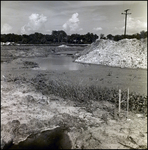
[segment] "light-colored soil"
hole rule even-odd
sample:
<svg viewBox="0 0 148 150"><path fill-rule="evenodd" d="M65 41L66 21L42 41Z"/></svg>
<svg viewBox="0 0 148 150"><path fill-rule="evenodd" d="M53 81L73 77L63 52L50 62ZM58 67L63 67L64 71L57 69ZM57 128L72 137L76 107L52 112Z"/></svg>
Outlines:
<svg viewBox="0 0 148 150"><path fill-rule="evenodd" d="M104 78L106 85L111 76L104 75L100 73L97 77L97 73L92 74L91 71L87 73L87 69L73 72L60 72L33 70L30 68L22 68L22 60L27 60L27 58L20 58L15 60L10 63L1 63L2 70L1 71L1 141L2 142L1 147L3 147L6 143L12 139L15 144L27 138L31 133L54 128L58 126L67 125L69 128L68 134L72 142L72 148L77 149L128 149L132 148L139 149L147 148L147 117L142 114L135 114L130 111L127 119L126 116L126 112L122 110L120 115L118 115L118 111L114 104L104 100L100 102L91 100L85 105L79 103L75 101L71 101L70 99L64 99L54 95L44 95L35 88L29 80L38 74L45 74L46 78L49 78L63 80L70 82L75 79L75 83L80 81L84 74L84 83L90 81L90 85L97 80L96 79ZM137 73L136 80L137 82L132 85L133 91L136 91L135 85L141 82L141 78L145 77L145 72L143 73ZM131 76L125 76L128 78L133 77L136 71L130 71ZM120 72L117 76L125 81L125 77L119 76ZM14 77L21 77L17 80L13 81ZM144 85L145 87L145 81L143 84L141 83L138 89ZM115 88L115 83L118 80L114 79L117 80L112 84ZM125 85L121 83L121 87L124 87ZM73 78L77 75L80 78ZM91 111L88 110L90 107ZM134 78L132 80L136 81ZM113 70L113 74L115 73Z"/></svg>
<svg viewBox="0 0 148 150"><path fill-rule="evenodd" d="M147 69L147 38L145 39L138 40L136 39L123 39L118 41L108 40L99 39L87 47L86 48L86 49L78 54L81 57L78 57L75 61L79 62L95 64L100 64L110 66L115 66L125 68L142 68Z"/></svg>

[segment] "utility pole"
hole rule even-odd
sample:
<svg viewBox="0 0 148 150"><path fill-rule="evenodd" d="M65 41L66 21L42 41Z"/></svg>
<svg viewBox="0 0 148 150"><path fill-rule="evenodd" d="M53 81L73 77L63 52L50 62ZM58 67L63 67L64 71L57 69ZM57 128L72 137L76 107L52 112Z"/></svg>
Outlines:
<svg viewBox="0 0 148 150"><path fill-rule="evenodd" d="M125 26L124 35L126 35L126 29L127 19L127 15L132 13L127 13L128 10L131 10L129 9L123 11L125 11L125 13L121 13L121 14L125 14Z"/></svg>

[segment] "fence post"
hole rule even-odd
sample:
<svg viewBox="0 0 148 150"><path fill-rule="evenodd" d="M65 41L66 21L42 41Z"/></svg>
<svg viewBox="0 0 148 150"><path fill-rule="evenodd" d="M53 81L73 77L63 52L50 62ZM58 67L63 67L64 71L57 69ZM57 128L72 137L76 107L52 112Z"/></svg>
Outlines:
<svg viewBox="0 0 148 150"><path fill-rule="evenodd" d="M119 112L120 114L121 102L121 89L119 89Z"/></svg>
<svg viewBox="0 0 148 150"><path fill-rule="evenodd" d="M128 87L128 91L127 100L127 117L128 119L128 115L129 105L129 89Z"/></svg>

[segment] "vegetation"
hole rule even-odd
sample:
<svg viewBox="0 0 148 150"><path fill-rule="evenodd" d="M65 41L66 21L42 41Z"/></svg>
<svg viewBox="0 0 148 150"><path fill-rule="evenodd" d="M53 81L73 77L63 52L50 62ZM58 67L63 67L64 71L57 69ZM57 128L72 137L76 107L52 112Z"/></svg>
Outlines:
<svg viewBox="0 0 148 150"><path fill-rule="evenodd" d="M45 80L44 75L40 74L33 78L31 79L32 83L36 89L38 91L42 92L43 95L47 95L53 94L57 96L59 96L65 99L70 99L81 103L84 105L89 103L91 101L89 100L102 101L108 101L116 104L117 109L118 107L119 92L118 89L108 88L104 88L94 85L86 85L74 84L62 81L63 80L53 80L51 79ZM129 110L133 112L147 114L147 96L137 94L137 93L130 92L129 95ZM122 96L121 98L123 102L121 104L121 108L126 111L127 92L122 90Z"/></svg>
<svg viewBox="0 0 148 150"><path fill-rule="evenodd" d="M102 87L95 85L91 85L73 84L70 82L65 81L57 79L49 79L45 78L45 74L40 73L37 76L30 79L29 80L23 77L7 77L7 82L11 82L12 81L16 83L17 84L26 83L24 82L31 83L33 87L34 90L34 87L37 92L39 91L44 95L48 97L51 94L55 94L53 95L58 96L65 99L69 99L75 101L79 104L87 107L92 106L89 105L91 100L98 101L108 101L115 104L117 109L118 108L119 102L119 90L114 88ZM147 96L134 92L130 92L129 95L129 111L136 113L141 113L147 115ZM121 100L123 101L121 104L121 108L126 111L127 105L127 90L122 90L121 96Z"/></svg>
<svg viewBox="0 0 148 150"><path fill-rule="evenodd" d="M112 40L117 41L127 38L128 39L134 39L132 38L141 39L147 38L147 31L141 31L141 32L136 34L130 35L116 35L114 36L110 34L107 35L107 39L108 39ZM105 38L104 37L104 39L105 39Z"/></svg>
<svg viewBox="0 0 148 150"><path fill-rule="evenodd" d="M52 34L50 35L47 34L45 35L36 32L36 33L28 35L22 34L24 35L8 34L1 34L1 42L14 42L20 44L49 44L64 43L81 44L89 44L95 41L98 37L97 35L92 33L88 33L84 35L76 34L68 35L62 30L60 31L52 31Z"/></svg>
<svg viewBox="0 0 148 150"><path fill-rule="evenodd" d="M65 31L61 30L59 31L52 31L52 34L50 35L47 34L45 35L36 32L36 33L28 35L22 34L24 35L10 34L12 33L8 34L1 34L1 42L12 42L20 44L54 44L61 43L78 44L90 44L95 41L98 37L96 34L90 33L88 32L87 34L83 35L77 34L67 35ZM147 36L147 31L141 31L141 32L136 34L130 35L117 35L113 36L112 34L108 34L105 38L104 34L101 33L99 37L101 38L99 39L108 39L112 40L117 41L121 40L125 38L131 39L134 38L139 39L146 38Z"/></svg>

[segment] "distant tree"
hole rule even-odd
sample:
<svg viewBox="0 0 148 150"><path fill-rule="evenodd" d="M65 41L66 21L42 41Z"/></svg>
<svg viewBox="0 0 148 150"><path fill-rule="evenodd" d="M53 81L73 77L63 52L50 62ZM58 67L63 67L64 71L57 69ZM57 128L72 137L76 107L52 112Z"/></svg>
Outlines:
<svg viewBox="0 0 148 150"><path fill-rule="evenodd" d="M12 33L6 35L7 41L12 42L16 41L15 40L15 35Z"/></svg>
<svg viewBox="0 0 148 150"><path fill-rule="evenodd" d="M147 30L145 33L145 38L147 38Z"/></svg>
<svg viewBox="0 0 148 150"><path fill-rule="evenodd" d="M67 35L67 43L71 43L70 35Z"/></svg>
<svg viewBox="0 0 148 150"><path fill-rule="evenodd" d="M137 40L138 39L142 38L141 37L141 36L138 32L136 35Z"/></svg>
<svg viewBox="0 0 148 150"><path fill-rule="evenodd" d="M51 35L47 35L49 34L45 35L46 42L47 44L52 43L53 43L53 36Z"/></svg>
<svg viewBox="0 0 148 150"><path fill-rule="evenodd" d="M119 35L115 35L114 37L114 41L118 41L121 40L121 36Z"/></svg>
<svg viewBox="0 0 148 150"><path fill-rule="evenodd" d="M113 40L114 38L115 37L111 34L108 34L107 37L107 39Z"/></svg>
<svg viewBox="0 0 148 150"><path fill-rule="evenodd" d="M69 38L68 42L69 41L71 43L75 43L79 44L81 40L81 35L79 34L73 34L67 38Z"/></svg>
<svg viewBox="0 0 148 150"><path fill-rule="evenodd" d="M1 34L1 42L7 42L6 34Z"/></svg>
<svg viewBox="0 0 148 150"><path fill-rule="evenodd" d="M12 42L26 44L47 44L64 42L65 43L89 44L95 41L98 37L97 35L89 32L86 34L82 35L78 34L74 34L68 35L62 30L58 31L52 31L52 33L51 35L45 34L47 35L43 35L42 33L35 32L34 34L26 35L27 34L19 35L13 33L5 34L1 34L1 42ZM110 39L116 41L117 41L121 40L125 38L130 39L137 38L135 39L147 38L147 31L140 31L142 32L131 35L117 35L113 36L112 34L108 34L105 38L104 34L100 34L100 39Z"/></svg>
<svg viewBox="0 0 148 150"><path fill-rule="evenodd" d="M46 38L47 37L43 36L40 41L41 41L41 44L46 44L47 42Z"/></svg>
<svg viewBox="0 0 148 150"><path fill-rule="evenodd" d="M140 33L140 37L143 38L145 38L145 31L141 31Z"/></svg>
<svg viewBox="0 0 148 150"><path fill-rule="evenodd" d="M96 35L93 35L92 43L93 41L94 43L97 38L98 40L98 35L94 34Z"/></svg>
<svg viewBox="0 0 148 150"><path fill-rule="evenodd" d="M86 40L88 43L92 43L92 36L89 32L84 36L86 36Z"/></svg>
<svg viewBox="0 0 148 150"><path fill-rule="evenodd" d="M22 39L21 43L23 44L27 44L29 40L29 36L25 34L22 35Z"/></svg>
<svg viewBox="0 0 148 150"><path fill-rule="evenodd" d="M121 34L123 35L120 35L120 40L124 39L125 37L126 39L125 35Z"/></svg>
<svg viewBox="0 0 148 150"><path fill-rule="evenodd" d="M100 35L100 39L103 39L104 38L104 34L101 33Z"/></svg>
<svg viewBox="0 0 148 150"><path fill-rule="evenodd" d="M28 39L27 38L23 38L21 42L21 44L27 44L28 43Z"/></svg>
<svg viewBox="0 0 148 150"><path fill-rule="evenodd" d="M52 34L54 41L60 43L58 42L63 42L63 39L67 37L67 35L65 31L61 30L59 31L52 31Z"/></svg>

